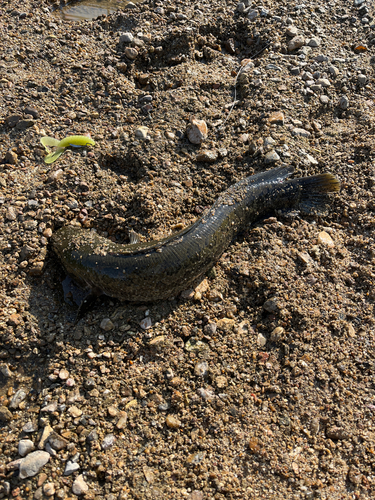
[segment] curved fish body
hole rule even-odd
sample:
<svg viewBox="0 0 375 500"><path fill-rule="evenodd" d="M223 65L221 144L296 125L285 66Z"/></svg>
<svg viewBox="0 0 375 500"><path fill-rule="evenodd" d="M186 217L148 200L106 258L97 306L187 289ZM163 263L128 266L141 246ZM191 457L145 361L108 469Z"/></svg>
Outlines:
<svg viewBox="0 0 375 500"><path fill-rule="evenodd" d="M120 245L98 235L92 231L70 226L63 227L54 234L53 247L68 273L80 284L110 296L129 301L140 302L151 302L172 297L191 286L199 278L212 267L237 234L263 215L274 209L304 208L310 211L321 204L326 193L338 191L340 183L332 174L322 174L315 176L284 181L293 171L293 167L281 167L243 179L223 193L214 204L204 215L189 227L157 242Z"/></svg>
<svg viewBox="0 0 375 500"><path fill-rule="evenodd" d="M50 164L57 160L65 151L69 147L78 148L90 146L95 146L95 141L87 136L69 136L65 138L60 141L57 139L50 137L46 136L41 138L41 142L44 147L48 153L44 159L45 163ZM56 147L56 150L52 152L48 147Z"/></svg>

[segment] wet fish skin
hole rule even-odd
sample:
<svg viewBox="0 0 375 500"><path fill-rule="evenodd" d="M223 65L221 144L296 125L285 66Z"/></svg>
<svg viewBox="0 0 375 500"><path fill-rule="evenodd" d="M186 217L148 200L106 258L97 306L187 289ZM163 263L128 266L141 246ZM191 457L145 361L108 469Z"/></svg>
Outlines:
<svg viewBox="0 0 375 500"><path fill-rule="evenodd" d="M330 173L309 177L286 180L293 172L293 167L281 167L245 178L225 191L202 217L189 227L157 242L120 245L98 235L92 231L66 225L53 235L53 247L66 270L79 284L101 292L109 296L132 302L151 302L176 296L180 292L188 288L211 268L230 244L235 236L272 209L297 209L303 206L307 210L319 207L328 192L338 192L341 183Z"/></svg>

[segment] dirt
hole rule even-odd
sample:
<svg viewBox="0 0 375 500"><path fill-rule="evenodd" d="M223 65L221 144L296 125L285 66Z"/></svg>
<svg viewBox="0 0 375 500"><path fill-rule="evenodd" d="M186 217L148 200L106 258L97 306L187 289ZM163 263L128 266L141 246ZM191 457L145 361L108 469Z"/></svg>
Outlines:
<svg viewBox="0 0 375 500"><path fill-rule="evenodd" d="M238 9L236 2L146 2L91 21L63 22L53 12L57 4L13 0L0 3L0 251L0 498L171 499L367 499L375 496L374 371L374 156L374 28L371 4L336 1L301 6L278 0ZM77 306L64 298L62 283L66 275L49 242L54 231L67 224L92 229L116 242L127 243L133 230L145 241L161 238L194 222L226 188L247 176L282 164L294 166L297 177L330 171L341 180L341 192L331 197L328 212L319 216L274 212L238 236L198 287L161 303L133 305L102 296L78 323L74 322ZM65 152L56 162L47 166L41 136L60 138L88 133L97 143L93 148ZM20 479L19 443L26 438L36 450L48 450L51 459L26 479ZM187 133L193 118L206 122L209 136L200 144L190 143ZM124 33L132 33L133 41L124 41Z"/></svg>

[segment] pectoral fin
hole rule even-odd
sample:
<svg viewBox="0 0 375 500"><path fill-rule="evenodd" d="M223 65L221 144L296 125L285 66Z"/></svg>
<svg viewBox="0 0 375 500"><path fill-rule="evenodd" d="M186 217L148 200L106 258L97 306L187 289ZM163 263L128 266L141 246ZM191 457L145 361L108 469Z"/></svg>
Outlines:
<svg viewBox="0 0 375 500"><path fill-rule="evenodd" d="M55 151L48 154L44 159L45 163L50 164L57 160L63 153L66 149L65 147L58 147Z"/></svg>

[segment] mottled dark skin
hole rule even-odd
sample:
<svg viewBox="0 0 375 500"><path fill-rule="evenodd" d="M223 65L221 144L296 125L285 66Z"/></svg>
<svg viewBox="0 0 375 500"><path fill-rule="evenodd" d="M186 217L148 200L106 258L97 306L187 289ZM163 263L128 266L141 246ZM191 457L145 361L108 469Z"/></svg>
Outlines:
<svg viewBox="0 0 375 500"><path fill-rule="evenodd" d="M55 233L53 239L54 250L60 258L67 272L80 284L112 297L135 302L151 302L169 298L188 288L210 269L229 245L237 234L270 210L281 209L299 208L302 202L310 206L319 205L322 193L339 191L339 181L330 174L322 174L317 176L284 181L294 170L290 167L276 169L249 177L237 183L222 194L210 209L206 211L202 217L189 227L157 242L121 245L99 236L94 232L67 225Z"/></svg>

